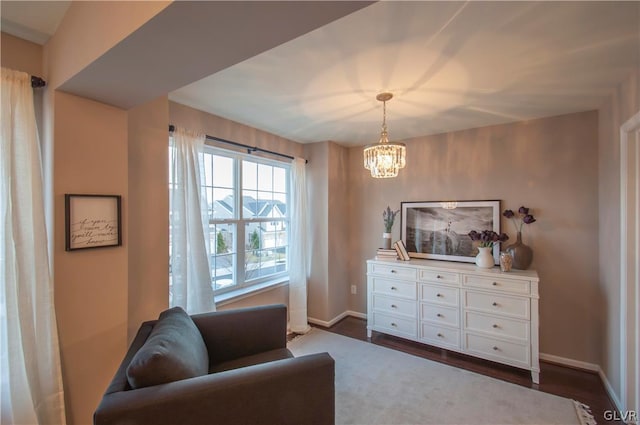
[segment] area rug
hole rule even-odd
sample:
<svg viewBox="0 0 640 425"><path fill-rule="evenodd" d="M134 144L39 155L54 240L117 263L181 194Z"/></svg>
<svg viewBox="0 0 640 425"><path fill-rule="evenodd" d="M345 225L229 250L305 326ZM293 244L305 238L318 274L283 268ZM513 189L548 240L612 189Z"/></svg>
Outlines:
<svg viewBox="0 0 640 425"><path fill-rule="evenodd" d="M296 356L327 351L335 360L336 424L493 424L582 424L595 423L582 406L572 400L530 389L380 346L314 328L308 333L289 341L288 347Z"/></svg>

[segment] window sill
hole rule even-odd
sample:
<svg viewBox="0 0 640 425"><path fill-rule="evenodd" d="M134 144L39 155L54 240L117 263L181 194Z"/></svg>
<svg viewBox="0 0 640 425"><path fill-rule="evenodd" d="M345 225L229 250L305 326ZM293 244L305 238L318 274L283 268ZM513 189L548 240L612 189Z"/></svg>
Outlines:
<svg viewBox="0 0 640 425"><path fill-rule="evenodd" d="M215 301L216 307L223 306L237 301L246 298L284 286L289 284L288 276L281 278L264 282L259 284L241 288L218 295L215 296Z"/></svg>

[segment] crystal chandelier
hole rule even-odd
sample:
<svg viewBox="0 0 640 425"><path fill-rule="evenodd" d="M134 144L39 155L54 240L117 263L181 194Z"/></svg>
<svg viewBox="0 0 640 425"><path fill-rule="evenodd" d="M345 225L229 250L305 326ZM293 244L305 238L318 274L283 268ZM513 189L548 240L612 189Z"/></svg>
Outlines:
<svg viewBox="0 0 640 425"><path fill-rule="evenodd" d="M366 146L364 150L364 167L370 171L373 178L387 178L396 177L400 168L405 168L406 158L406 145L399 143L389 142L386 124L386 102L394 96L390 93L381 93L376 96L377 101L383 101L383 119L381 135L379 143Z"/></svg>

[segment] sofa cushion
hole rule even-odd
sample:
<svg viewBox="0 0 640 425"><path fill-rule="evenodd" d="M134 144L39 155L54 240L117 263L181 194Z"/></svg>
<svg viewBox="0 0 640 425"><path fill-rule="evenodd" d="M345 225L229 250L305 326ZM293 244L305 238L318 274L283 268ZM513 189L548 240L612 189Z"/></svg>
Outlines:
<svg viewBox="0 0 640 425"><path fill-rule="evenodd" d="M158 320L145 343L135 355L127 368L126 373L129 384L133 389L166 383L207 374L209 361L206 347L199 331L190 316L181 307L175 307L161 313Z"/></svg>
<svg viewBox="0 0 640 425"><path fill-rule="evenodd" d="M228 370L237 369L245 367L294 357L292 353L286 348L281 348L268 351L223 362L218 363L211 366L209 373L223 372Z"/></svg>

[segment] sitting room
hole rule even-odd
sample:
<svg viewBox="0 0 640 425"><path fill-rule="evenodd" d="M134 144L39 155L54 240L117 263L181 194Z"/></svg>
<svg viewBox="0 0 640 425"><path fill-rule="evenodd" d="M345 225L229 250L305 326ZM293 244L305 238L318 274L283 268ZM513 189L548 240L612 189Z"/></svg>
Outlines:
<svg viewBox="0 0 640 425"><path fill-rule="evenodd" d="M167 1L1 1L2 124L2 289L2 423L356 423L360 424L525 423L637 423L640 406L640 247L640 1L576 2ZM145 350L168 329L169 364L151 370L143 368ZM240 411L223 413L215 399ZM167 316L181 324L164 325Z"/></svg>

